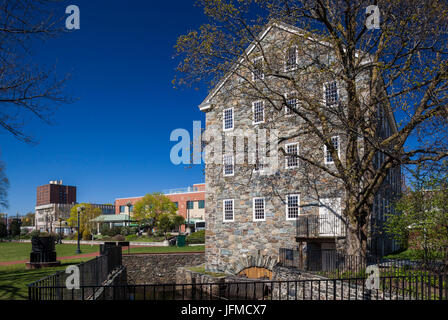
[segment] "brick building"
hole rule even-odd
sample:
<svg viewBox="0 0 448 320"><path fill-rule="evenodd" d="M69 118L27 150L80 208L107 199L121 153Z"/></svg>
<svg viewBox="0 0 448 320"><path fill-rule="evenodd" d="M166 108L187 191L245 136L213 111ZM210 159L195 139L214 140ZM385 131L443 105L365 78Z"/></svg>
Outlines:
<svg viewBox="0 0 448 320"><path fill-rule="evenodd" d="M70 216L71 209L77 204L76 200L76 187L63 185L61 180L57 181L50 181L49 184L37 187L37 192L35 212L35 227L37 230L51 232L59 232L59 228L63 229L63 233L67 233L72 230L66 225L66 221ZM114 214L115 206L107 204L90 204L94 207L100 208L103 215L110 215Z"/></svg>
<svg viewBox="0 0 448 320"><path fill-rule="evenodd" d="M177 213L191 222L205 219L205 183L198 183L200 184L195 184L189 187L183 188L164 190L162 193L166 195L173 202L174 202L178 209ZM133 213L133 207L135 203L143 198L143 196L136 197L118 198L115 201L115 214L128 214L128 203L131 203L130 211L131 218Z"/></svg>

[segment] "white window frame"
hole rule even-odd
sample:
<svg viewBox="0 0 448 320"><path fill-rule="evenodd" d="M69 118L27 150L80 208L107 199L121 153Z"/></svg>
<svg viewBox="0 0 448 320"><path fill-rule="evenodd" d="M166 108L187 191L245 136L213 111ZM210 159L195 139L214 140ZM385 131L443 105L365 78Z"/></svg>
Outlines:
<svg viewBox="0 0 448 320"><path fill-rule="evenodd" d="M327 164L334 164L334 158L332 162L327 161L327 147L324 143L324 163ZM331 139L336 138L337 136L338 142L338 157L340 158L340 140L340 136L338 135L334 136L332 136Z"/></svg>
<svg viewBox="0 0 448 320"><path fill-rule="evenodd" d="M297 220L300 215L300 194L290 194L286 196L286 204L285 208L286 220L289 221L293 221ZM293 218L290 218L289 215L289 207L288 203L289 197L293 197L291 196L295 196L297 197L298 209L297 217Z"/></svg>
<svg viewBox="0 0 448 320"><path fill-rule="evenodd" d="M223 222L234 222L235 215L234 200L235 199L224 199L222 203L223 203ZM231 201L232 203L232 219L226 219L226 210L225 205L227 201Z"/></svg>
<svg viewBox="0 0 448 320"><path fill-rule="evenodd" d="M258 144L257 142L255 149L254 158L255 162L253 172L256 173L262 174L266 172L266 171L269 166L270 165L261 163L261 158L259 155L259 151L260 149ZM259 165L258 169L256 168L257 160L259 161ZM260 166L262 167L260 170Z"/></svg>
<svg viewBox="0 0 448 320"><path fill-rule="evenodd" d="M298 49L297 44L286 49L285 56L285 61L284 68L285 72L289 72L297 70L298 66ZM295 63L294 67L288 67L289 51L289 50L293 48L294 48L295 54Z"/></svg>
<svg viewBox="0 0 448 320"><path fill-rule="evenodd" d="M285 94L285 98L286 102L289 100L295 99L297 101L296 104L297 105L296 108L298 107L299 103L296 92L293 92ZM289 108L287 102L286 105L284 107L284 112L285 116L289 117L293 115L293 112L289 111L291 109ZM294 97L296 98L293 98Z"/></svg>
<svg viewBox="0 0 448 320"><path fill-rule="evenodd" d="M253 221L255 222L262 221L266 221L266 204L265 197L254 197L253 200ZM263 201L263 219L258 219L256 218L255 209L255 204L256 200L260 200L261 198Z"/></svg>
<svg viewBox="0 0 448 320"><path fill-rule="evenodd" d="M232 107L223 110L223 131L230 131L234 129L234 108ZM232 126L231 128L227 128L225 127L226 121L226 116L225 118L226 112L226 111L231 110L232 114Z"/></svg>
<svg viewBox="0 0 448 320"><path fill-rule="evenodd" d="M223 155L223 176L227 177L234 176L235 168L235 166L234 155L229 153ZM230 174L226 174L226 159L227 157L231 157L232 161L232 173Z"/></svg>
<svg viewBox="0 0 448 320"><path fill-rule="evenodd" d="M252 102L252 111L253 121L253 125L261 124L265 122L265 104L264 100L257 100ZM260 102L262 103L263 111L263 120L258 122L255 122L255 104Z"/></svg>
<svg viewBox="0 0 448 320"><path fill-rule="evenodd" d="M324 106L334 106L339 104L341 98L340 96L340 92L339 85L338 81L334 80L335 81L330 81L323 83L323 102ZM336 103L331 104L329 105L327 104L326 95L326 85L327 85L334 82L335 84L336 82L336 93L338 98Z"/></svg>
<svg viewBox="0 0 448 320"><path fill-rule="evenodd" d="M253 81L260 80L264 80L264 69L263 71L264 60L262 56L260 57L258 57L252 60L252 64L255 65L258 60L261 60L261 67L262 65L261 73L261 77L256 77L254 72L252 70L252 79Z"/></svg>
<svg viewBox="0 0 448 320"><path fill-rule="evenodd" d="M297 157L297 165L293 166L289 166L288 163L289 156L285 156L285 168L287 169L291 169L299 167L299 158ZM286 153L288 154L288 146L296 145L297 147L297 155L299 154L299 143L296 142L294 143L285 144Z"/></svg>

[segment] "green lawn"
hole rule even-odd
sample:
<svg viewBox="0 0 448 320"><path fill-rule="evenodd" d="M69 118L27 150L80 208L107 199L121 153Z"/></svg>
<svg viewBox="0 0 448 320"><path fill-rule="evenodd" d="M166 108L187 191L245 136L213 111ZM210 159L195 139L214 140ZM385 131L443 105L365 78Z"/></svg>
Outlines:
<svg viewBox="0 0 448 320"><path fill-rule="evenodd" d="M3 262L19 260L29 260L31 249L31 243L4 242L0 242L0 262ZM64 244L60 245L56 245L57 257L70 256L74 256L76 251L77 245L73 244ZM99 245L81 245L82 254L95 252L99 252Z"/></svg>
<svg viewBox="0 0 448 320"><path fill-rule="evenodd" d="M0 266L0 300L8 300L27 299L28 295L28 290L26 285L58 271L63 270L70 264L75 264L92 259L91 256L87 258L83 258L71 260L62 260L61 266L34 270L27 270L24 263L22 263L6 266ZM28 260L31 247L31 243L0 242L0 262L19 260ZM131 249L131 253L152 253L175 252L204 252L205 246L187 246L185 247L139 247ZM76 245L67 244L56 245L56 248L58 257L75 255ZM83 253L98 252L98 245L92 247L89 245L83 245L81 249ZM126 248L123 253L128 253Z"/></svg>
<svg viewBox="0 0 448 320"><path fill-rule="evenodd" d="M33 270L27 270L24 264L18 264L7 266L0 266L0 300L19 300L28 299L28 293L27 284L31 283L44 277L52 274L60 270L64 270L68 265L75 264L89 260L90 258L82 258L84 259L64 260L61 266L41 269Z"/></svg>

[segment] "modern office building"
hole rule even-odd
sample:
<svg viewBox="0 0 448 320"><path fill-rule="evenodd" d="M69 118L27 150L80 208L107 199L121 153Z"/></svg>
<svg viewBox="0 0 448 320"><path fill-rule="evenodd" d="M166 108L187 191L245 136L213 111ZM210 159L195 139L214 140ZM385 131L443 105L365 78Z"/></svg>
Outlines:
<svg viewBox="0 0 448 320"><path fill-rule="evenodd" d="M197 221L205 219L205 183L199 183L188 187L182 188L164 190L162 193L166 195L173 202L174 202L178 209L178 214L183 216L188 221L192 224ZM143 196L136 197L118 198L115 201L115 214L129 214L129 208L130 210L130 216L132 217L134 204L143 198ZM131 206L127 209L130 202Z"/></svg>

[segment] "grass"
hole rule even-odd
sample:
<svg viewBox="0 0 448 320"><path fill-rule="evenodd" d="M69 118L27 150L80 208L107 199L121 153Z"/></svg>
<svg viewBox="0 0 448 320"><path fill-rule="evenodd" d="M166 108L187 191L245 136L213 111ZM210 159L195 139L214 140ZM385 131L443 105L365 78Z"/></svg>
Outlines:
<svg viewBox="0 0 448 320"><path fill-rule="evenodd" d="M24 263L22 263L6 266L0 266L0 300L14 300L27 299L28 295L28 290L26 285L56 272L60 270L64 270L68 265L75 264L92 259L92 257L62 260L61 266L34 270L27 270ZM0 262L20 260L25 260L29 259L29 254L31 250L31 243L26 243L4 242L0 244ZM204 252L205 246L186 246L184 247L135 247L130 250L131 253L153 253L176 252ZM61 245L56 245L57 255L58 257L75 255L76 245L66 244ZM98 252L98 245L92 247L89 245L83 245L81 249L83 253ZM122 252L127 253L127 247Z"/></svg>
<svg viewBox="0 0 448 320"><path fill-rule="evenodd" d="M31 249L31 243L4 242L0 242L0 262L4 262L20 260L29 260ZM57 257L71 256L75 256L77 245L73 244L66 244L58 245L57 243L56 247ZM97 252L99 252L99 245L81 245L82 254Z"/></svg>
<svg viewBox="0 0 448 320"><path fill-rule="evenodd" d="M63 270L70 264L77 264L88 260L92 258L80 258L82 259L65 260L60 266L33 270L27 270L24 264L18 264L7 266L0 266L0 300L23 300L28 298L28 293L27 284L31 283L44 277L52 274L58 271Z"/></svg>
<svg viewBox="0 0 448 320"><path fill-rule="evenodd" d="M196 267L192 267L188 268L188 270L199 273L209 275L215 277L220 277L227 276L227 274L223 273L217 273L206 271L205 270L205 266L198 266Z"/></svg>

